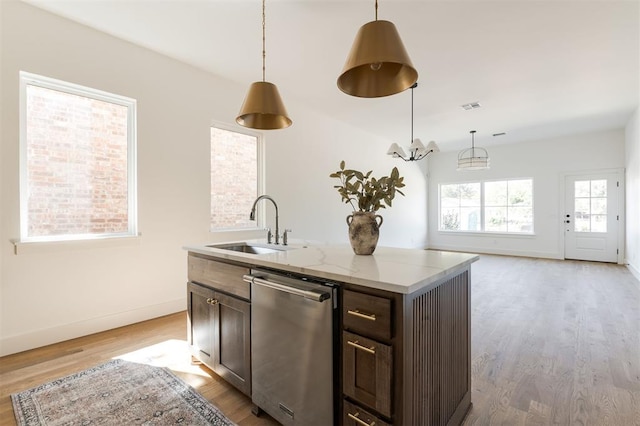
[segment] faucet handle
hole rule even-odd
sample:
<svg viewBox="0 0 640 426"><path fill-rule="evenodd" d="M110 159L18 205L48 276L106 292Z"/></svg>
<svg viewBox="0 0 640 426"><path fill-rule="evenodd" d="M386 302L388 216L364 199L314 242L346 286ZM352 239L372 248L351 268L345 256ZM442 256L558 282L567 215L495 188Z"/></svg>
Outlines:
<svg viewBox="0 0 640 426"><path fill-rule="evenodd" d="M284 230L283 239L283 245L287 245L287 241L288 233L293 231L290 229L286 229Z"/></svg>
<svg viewBox="0 0 640 426"><path fill-rule="evenodd" d="M271 228L267 228L267 243L270 244L272 243L272 233Z"/></svg>

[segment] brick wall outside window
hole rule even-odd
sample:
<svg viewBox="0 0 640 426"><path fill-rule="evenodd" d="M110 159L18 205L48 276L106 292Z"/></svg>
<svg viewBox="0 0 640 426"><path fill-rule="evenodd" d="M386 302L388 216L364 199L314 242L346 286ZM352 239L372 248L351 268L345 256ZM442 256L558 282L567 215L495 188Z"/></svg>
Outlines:
<svg viewBox="0 0 640 426"><path fill-rule="evenodd" d="M211 133L211 230L230 229L244 229L256 227L256 222L249 220L250 209L258 193L258 137L213 127Z"/></svg>
<svg viewBox="0 0 640 426"><path fill-rule="evenodd" d="M32 85L28 85L26 90L27 174L29 192L28 197L28 237L64 235L126 233L129 227L128 220L127 107L121 105Z"/></svg>

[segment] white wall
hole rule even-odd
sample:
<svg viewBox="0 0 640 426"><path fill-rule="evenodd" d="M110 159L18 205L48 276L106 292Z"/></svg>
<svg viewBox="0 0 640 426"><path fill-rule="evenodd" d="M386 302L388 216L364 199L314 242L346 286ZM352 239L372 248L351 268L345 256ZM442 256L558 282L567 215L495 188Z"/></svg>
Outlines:
<svg viewBox="0 0 640 426"><path fill-rule="evenodd" d="M182 245L232 238L230 234L214 235L209 234L209 127L212 122L233 123L249 83L241 86L19 2L0 2L2 62L1 66L0 227L0 356L185 309L186 255ZM140 238L94 242L24 245L16 256L11 240L19 237L18 134L18 72L24 70L138 99L138 165ZM351 168L374 169L376 174L386 174L397 164L407 181L407 197L398 199L393 209L384 212L380 244L413 247L426 247L426 186L424 174L418 166L401 164L385 156L388 141L311 112L283 95L295 125L286 130L266 132L266 191L279 202L281 226L294 229L291 237L332 242L347 242L345 218L350 211L332 187L334 183L328 178L343 158Z"/></svg>
<svg viewBox="0 0 640 426"><path fill-rule="evenodd" d="M561 209L563 205L563 174L568 173L604 169L624 168L624 132L620 130L570 136L557 139L542 140L512 145L487 146L491 162L491 169L484 171L456 172L457 152L442 152L432 158L429 165L429 248L550 258L563 258L562 224ZM457 235L438 231L438 184L445 183L506 179L511 178L534 178L534 236L522 236L486 234L482 235ZM476 138L476 145L483 146L482 139Z"/></svg>
<svg viewBox="0 0 640 426"><path fill-rule="evenodd" d="M634 113L627 125L625 131L626 184L626 248L625 252L626 256L626 262L629 268L640 281L640 107Z"/></svg>

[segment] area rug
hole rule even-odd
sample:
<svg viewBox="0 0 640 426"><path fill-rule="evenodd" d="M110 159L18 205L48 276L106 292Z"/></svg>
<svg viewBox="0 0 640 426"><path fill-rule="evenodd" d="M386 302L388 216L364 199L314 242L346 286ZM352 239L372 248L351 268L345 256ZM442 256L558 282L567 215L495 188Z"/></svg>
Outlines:
<svg viewBox="0 0 640 426"><path fill-rule="evenodd" d="M230 426L235 425L228 419L213 405L167 369L116 359L106 363L16 394L11 395L16 420L19 426L28 425L165 425L171 424L194 425L211 425Z"/></svg>

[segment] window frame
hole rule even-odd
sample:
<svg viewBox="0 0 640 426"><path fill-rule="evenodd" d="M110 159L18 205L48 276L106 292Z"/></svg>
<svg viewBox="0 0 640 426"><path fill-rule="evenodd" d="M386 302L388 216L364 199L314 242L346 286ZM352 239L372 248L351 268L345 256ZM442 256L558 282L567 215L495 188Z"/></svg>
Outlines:
<svg viewBox="0 0 640 426"><path fill-rule="evenodd" d="M437 231L444 234L469 235L484 235L519 236L526 237L535 236L535 199L534 194L535 190L534 179L531 177L512 177L514 178L493 179L455 182L446 182L438 183L438 226ZM485 230L485 210L487 207L485 204L485 183L517 181L521 181L526 180L531 181L531 194L532 228L531 232L489 231ZM473 231L469 230L448 230L442 228L442 185L450 185L473 184L480 183L480 230Z"/></svg>
<svg viewBox="0 0 640 426"><path fill-rule="evenodd" d="M138 236L137 166L137 103L135 99L64 81L23 71L19 72L19 97L20 101L19 110L19 153L20 231L20 242L51 242L93 240ZM119 105L127 108L127 228L127 232L92 234L88 233L38 236L28 236L29 222L28 202L29 198L29 186L27 154L27 86L33 86Z"/></svg>
<svg viewBox="0 0 640 426"><path fill-rule="evenodd" d="M211 121L209 128L209 175L212 172L211 167L211 128L215 128L226 131L237 133L256 138L256 160L257 172L256 193L255 198L265 193L265 154L264 143L265 137L264 133L252 130L247 128L216 121ZM211 187L211 179L209 179L209 232L212 234L227 233L252 232L264 229L266 222L266 209L257 209L255 227L241 228L213 228L211 221L211 198L212 194ZM251 211L247 211L247 216L250 212Z"/></svg>

